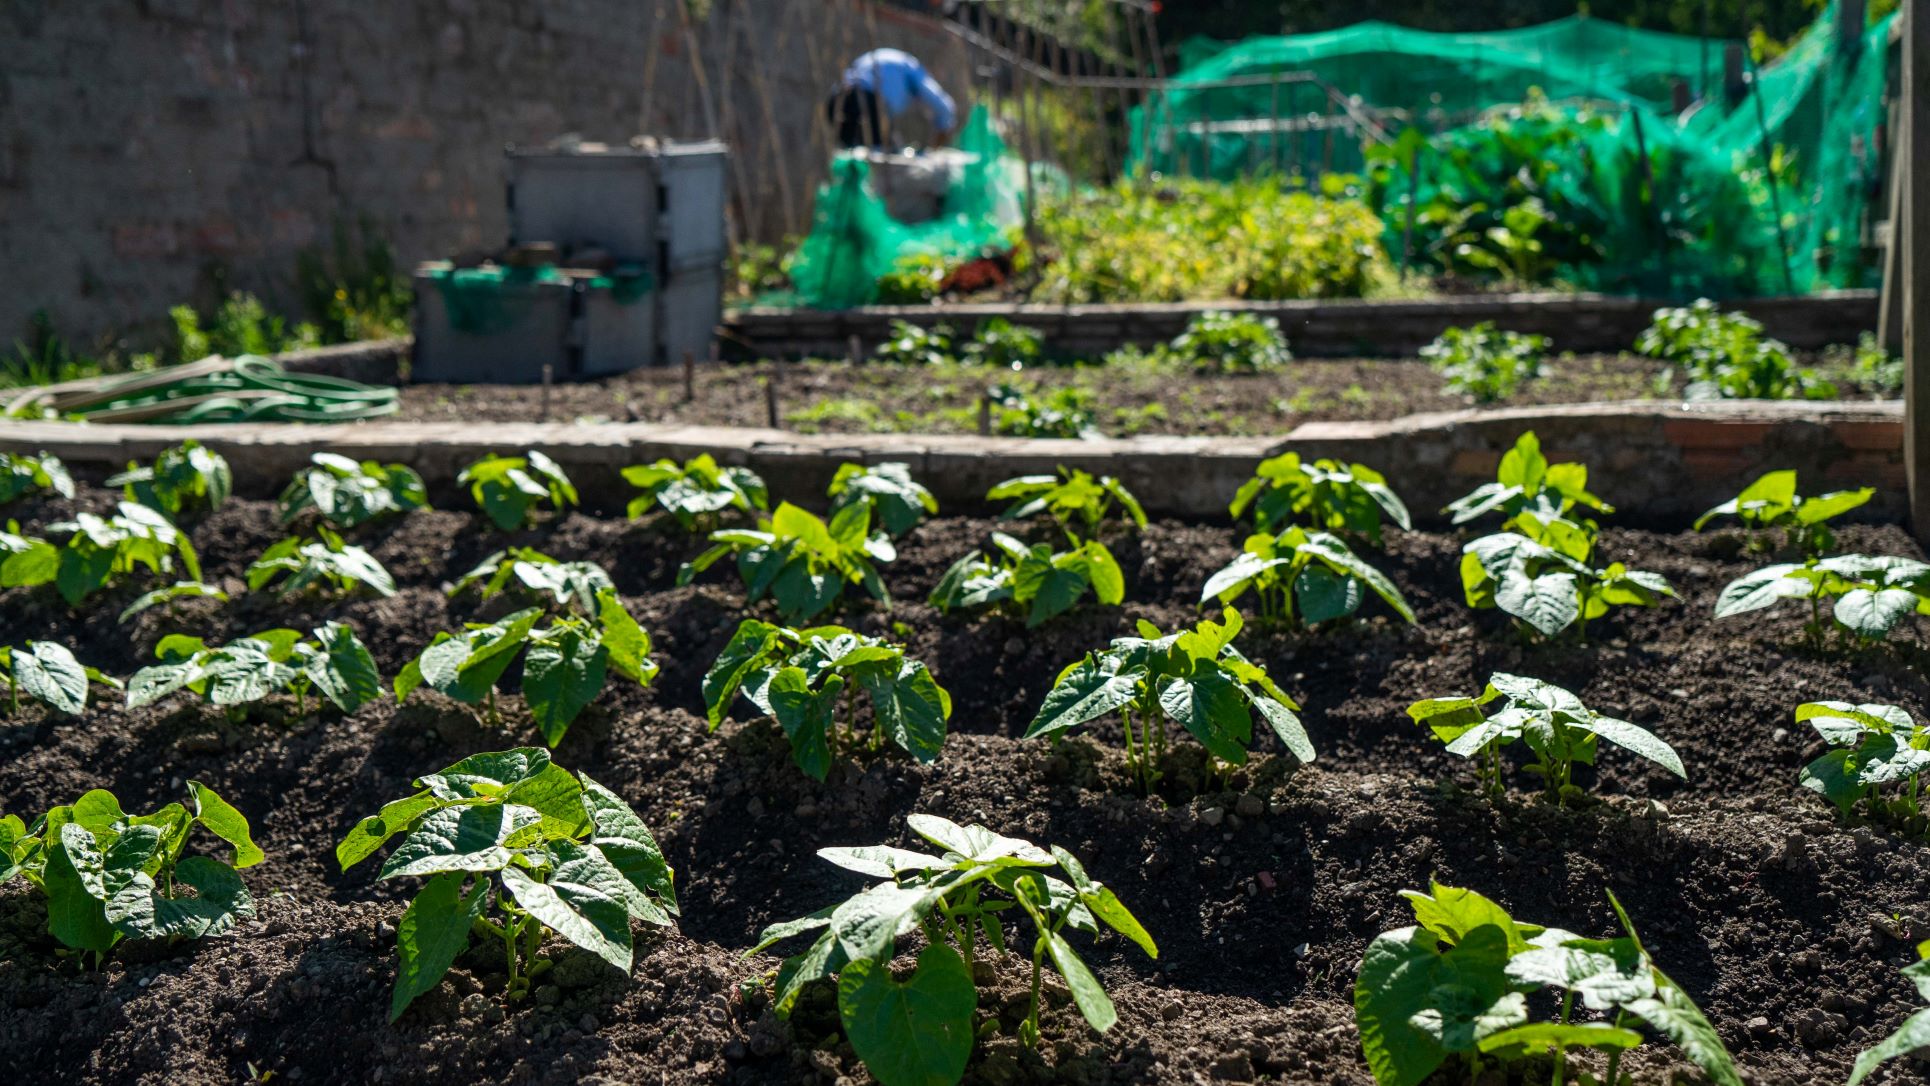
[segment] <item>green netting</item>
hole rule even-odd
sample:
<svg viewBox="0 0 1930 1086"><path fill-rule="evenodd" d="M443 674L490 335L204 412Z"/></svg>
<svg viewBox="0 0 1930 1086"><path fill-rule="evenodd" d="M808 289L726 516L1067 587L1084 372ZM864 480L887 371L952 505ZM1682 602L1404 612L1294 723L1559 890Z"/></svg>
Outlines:
<svg viewBox="0 0 1930 1086"><path fill-rule="evenodd" d="M424 275L435 282L454 328L473 334L493 335L517 326L536 303L544 286L574 287L578 279L553 266L519 267L489 265L472 268L437 267L425 270ZM607 290L618 304L631 305L648 295L654 287L654 277L643 265L623 264L604 274L589 278L584 285L589 290Z"/></svg>
<svg viewBox="0 0 1930 1086"><path fill-rule="evenodd" d="M973 108L955 144L967 157L943 197L940 214L928 223L906 224L893 219L870 183L870 164L862 152L848 152L833 160L830 179L818 192L812 230L798 250L790 269L794 291L766 302L831 308L865 304L877 299L878 280L905 256L930 255L948 260L973 259L990 248L1009 244L1010 232L1022 223L1025 194L1025 166L1017 157L1008 154L983 105Z"/></svg>

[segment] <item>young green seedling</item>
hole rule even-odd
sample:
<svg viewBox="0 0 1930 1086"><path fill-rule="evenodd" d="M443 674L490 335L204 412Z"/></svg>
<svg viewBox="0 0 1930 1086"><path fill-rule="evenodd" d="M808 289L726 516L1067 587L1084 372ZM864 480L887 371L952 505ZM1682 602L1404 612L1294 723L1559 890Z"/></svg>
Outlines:
<svg viewBox="0 0 1930 1086"><path fill-rule="evenodd" d="M1930 1048L1930 1007L1915 1012L1892 1033L1857 1057L1846 1086L1859 1086L1881 1063ZM1930 940L1917 944L1916 950L1919 960L1901 971L1912 982L1921 998L1930 1001Z"/></svg>
<svg viewBox="0 0 1930 1086"><path fill-rule="evenodd" d="M1291 361L1293 357L1276 318L1247 313L1211 310L1194 315L1180 335L1168 344L1168 352L1176 358L1189 361L1202 371L1225 373L1254 373L1278 367Z"/></svg>
<svg viewBox="0 0 1930 1086"><path fill-rule="evenodd" d="M680 465L671 459L661 459L652 464L623 468L623 479L645 491L629 503L626 515L635 520L655 505L671 515L686 531L694 532L704 525L712 525L724 510L733 509L746 514L768 511L767 489L762 479L748 467L720 467L709 454L701 454Z"/></svg>
<svg viewBox="0 0 1930 1086"><path fill-rule="evenodd" d="M393 596L397 590L393 579L385 567L364 548L346 543L325 525L316 525L317 539L305 541L299 537L288 537L270 546L245 570L245 579L251 591L258 591L282 576L287 576L280 588L283 595L292 595L323 586L345 596L363 587L382 597Z"/></svg>
<svg viewBox="0 0 1930 1086"><path fill-rule="evenodd" d="M1795 715L1797 723L1808 722L1831 749L1801 770L1800 785L1827 798L1846 816L1861 802L1871 814L1920 835L1930 830L1921 808L1922 775L1930 766L1930 728L1917 724L1906 710L1892 705L1815 702L1798 706Z"/></svg>
<svg viewBox="0 0 1930 1086"><path fill-rule="evenodd" d="M908 465L896 461L872 465L848 463L840 465L828 489L833 515L852 504L868 501L873 506L880 529L893 539L905 535L928 515L937 513L939 504L929 490L911 478Z"/></svg>
<svg viewBox="0 0 1930 1086"><path fill-rule="evenodd" d="M180 581L173 584L152 590L138 597L123 610L117 618L122 625L135 616L154 607L170 604L175 600L194 598L209 598L224 602L229 600L229 595L219 587L198 581Z"/></svg>
<svg viewBox="0 0 1930 1086"><path fill-rule="evenodd" d="M1607 894L1625 935L1598 939L1514 920L1501 906L1475 892L1434 883L1429 894L1403 891L1419 924L1382 933L1368 944L1353 991L1357 1025L1367 1063L1380 1086L1418 1086L1452 1059L1465 1063L1469 1082L1482 1078L1482 1071L1545 1055L1553 1059L1552 1083L1565 1083L1570 1054L1593 1049L1607 1053L1602 1076L1583 1080L1618 1084L1622 1053L1644 1042L1635 1026L1645 1026L1677 1045L1717 1086L1742 1086L1733 1058L1690 996L1655 964L1613 892ZM1527 996L1547 989L1559 993L1558 1016L1552 1021L1532 1021Z"/></svg>
<svg viewBox="0 0 1930 1086"><path fill-rule="evenodd" d="M1418 353L1443 379L1447 390L1483 405L1507 399L1523 384L1543 377L1542 359L1550 343L1547 337L1497 329L1493 322L1481 322L1470 327L1450 327Z"/></svg>
<svg viewBox="0 0 1930 1086"><path fill-rule="evenodd" d="M648 828L622 799L584 774L566 772L537 747L474 755L415 782L420 790L363 819L335 849L342 871L370 858L395 836L403 838L381 867L379 879L429 876L397 924L398 969L389 1018L395 1021L417 997L436 987L475 935L498 941L504 950L509 999L523 999L551 963L538 957L548 930L628 973L634 959L632 920L670 928L678 912L672 871Z"/></svg>
<svg viewBox="0 0 1930 1086"><path fill-rule="evenodd" d="M46 454L21 454L0 452L0 506L30 494L49 489L63 498L72 498L75 493L74 484L63 463L56 457Z"/></svg>
<svg viewBox="0 0 1930 1086"><path fill-rule="evenodd" d="M49 932L66 947L93 955L97 964L123 939L190 939L225 934L239 921L254 917L254 901L236 871L262 862L263 854L252 840L247 819L204 784L190 780L188 804L172 803L148 815L128 815L110 791L90 790L73 804L54 807L28 827L13 814L0 819L0 886L21 875L46 896ZM183 856L191 831L198 824L234 848L232 864L203 855Z"/></svg>
<svg viewBox="0 0 1930 1086"><path fill-rule="evenodd" d="M858 735L857 696L861 689L868 697L874 719L868 746L877 751L887 739L923 763L935 762L941 750L952 705L950 695L934 680L924 663L908 658L903 646L834 626L797 630L746 618L705 676L703 690L711 730L719 725L740 692L763 713L777 721L792 746L794 760L805 773L822 782L839 750L847 756L864 744Z"/></svg>
<svg viewBox="0 0 1930 1086"><path fill-rule="evenodd" d="M1499 609L1548 639L1574 626L1579 640L1586 641L1587 621L1604 616L1615 606L1653 607L1677 594L1664 576L1650 571L1632 570L1618 562L1599 568L1591 562L1598 538L1593 521L1577 522L1532 509L1515 516L1505 527L1511 529L1466 543L1460 570L1467 604L1476 610Z"/></svg>
<svg viewBox="0 0 1930 1086"><path fill-rule="evenodd" d="M1342 539L1323 531L1310 532L1292 526L1277 535L1261 533L1248 536L1241 554L1207 581L1200 596L1201 606L1213 598L1229 606L1251 587L1259 600L1262 619L1296 625L1309 625L1353 615L1364 600L1363 586L1371 590L1408 623L1416 622L1415 614L1393 582L1346 547Z"/></svg>
<svg viewBox="0 0 1930 1086"><path fill-rule="evenodd" d="M1381 474L1361 464L1347 464L1329 459L1307 462L1290 452L1262 461L1253 477L1243 484L1228 509L1236 521L1251 508L1254 523L1261 532L1278 533L1290 525L1299 524L1327 532L1350 534L1381 545L1383 517L1410 531L1412 526L1409 511Z"/></svg>
<svg viewBox="0 0 1930 1086"><path fill-rule="evenodd" d="M298 631L284 628L265 631L214 648L192 635L176 634L161 639L155 651L160 663L140 670L128 681L127 704L130 709L149 705L184 689L208 703L225 709L232 722L244 721L249 706L284 691L295 695L298 717L306 717L311 688L349 714L381 695L381 679L370 652L350 627L335 621L314 629L310 638L303 638Z"/></svg>
<svg viewBox="0 0 1930 1086"><path fill-rule="evenodd" d="M1715 618L1730 617L1772 607L1785 600L1809 600L1811 618L1804 629L1820 648L1830 627L1822 617L1822 602L1831 600L1833 623L1865 643L1883 640L1910 614L1930 614L1930 564L1902 557L1850 554L1764 567L1735 580L1721 591L1715 609Z"/></svg>
<svg viewBox="0 0 1930 1086"><path fill-rule="evenodd" d="M303 512L313 508L323 521L342 529L352 529L376 520L428 507L426 487L418 472L400 463L384 465L372 460L359 462L334 453L320 452L311 455L312 466L299 471L280 497L280 520L288 524Z"/></svg>
<svg viewBox="0 0 1930 1086"><path fill-rule="evenodd" d="M93 667L82 665L66 647L54 642L29 640L18 646L0 646L0 683L7 691L8 716L20 715L22 694L56 712L72 715L81 713L85 708L90 684L118 690L123 684Z"/></svg>
<svg viewBox="0 0 1930 1086"><path fill-rule="evenodd" d="M1128 768L1143 789L1150 792L1161 776L1160 763L1167 748L1168 719L1190 731L1214 758L1233 766L1245 764L1254 733L1253 714L1257 710L1291 755L1303 764L1314 760L1315 751L1296 713L1298 706L1268 675L1266 669L1247 660L1230 644L1243 627L1239 613L1230 607L1223 612L1224 624L1203 620L1194 629L1164 636L1144 619L1137 624L1141 637L1114 639L1108 649L1092 653L1062 670L1027 730L1024 738L1059 734L1117 711L1124 727Z"/></svg>
<svg viewBox="0 0 1930 1086"><path fill-rule="evenodd" d="M996 485L985 495L988 501L1014 501L1000 516L1006 520L1026 519L1044 513L1058 523L1075 545L1085 538L1095 538L1107 517L1115 515L1141 530L1146 526L1147 518L1138 500L1119 480L1110 476L1096 478L1084 471L1061 468L1057 475L1037 475L1016 477Z"/></svg>
<svg viewBox="0 0 1930 1086"><path fill-rule="evenodd" d="M1810 557L1821 557L1834 547L1835 537L1825 522L1866 503L1875 493L1874 488L1833 492L1806 499L1797 494L1797 473L1793 471L1776 471L1765 474L1747 487L1736 497L1709 510L1695 521L1694 530L1700 532L1714 518L1734 515L1746 528L1761 530L1781 528L1785 533L1788 546Z"/></svg>
<svg viewBox="0 0 1930 1086"><path fill-rule="evenodd" d="M1640 725L1594 713L1571 692L1535 679L1496 671L1481 696L1436 698L1415 702L1407 711L1415 722L1429 728L1451 754L1476 759L1484 789L1495 798L1504 793L1500 749L1518 740L1525 743L1535 760L1524 768L1541 780L1549 798L1560 804L1585 793L1571 781L1574 765L1595 765L1600 739L1642 756L1686 780L1686 773L1678 754L1665 742Z"/></svg>
<svg viewBox="0 0 1930 1086"><path fill-rule="evenodd" d="M50 524L47 531L68 536L64 545L0 531L0 552L7 556L0 563L0 587L29 586L51 583L70 605L79 606L87 597L142 567L157 575L173 574L177 560L189 579L199 581L201 574L197 556L187 537L160 512L145 505L123 501L115 515L104 518L88 512L78 513L75 520Z"/></svg>
<svg viewBox="0 0 1930 1086"><path fill-rule="evenodd" d="M889 596L873 562L893 562L897 553L887 538L870 534L870 503L850 504L831 517L830 524L786 501L768 518L760 518L758 530L726 529L710 533L712 547L679 568L677 584L685 585L727 555L734 555L751 604L769 595L785 622L796 623L811 620L839 602L847 585L858 585L873 598L889 604Z"/></svg>
<svg viewBox="0 0 1930 1086"><path fill-rule="evenodd" d="M231 468L225 458L190 438L181 444L163 451L150 466L142 467L130 461L127 470L106 480L108 487L122 487L127 501L136 502L162 514L171 522L198 508L210 511L219 507L231 496L233 488Z"/></svg>
<svg viewBox="0 0 1930 1086"><path fill-rule="evenodd" d="M887 846L821 849L818 856L840 867L883 881L835 906L766 929L747 957L797 935L821 931L809 949L786 960L777 973L774 1006L788 1017L805 985L835 977L840 1018L853 1049L882 1086L927 1086L960 1081L977 1037L995 1024L974 1028L978 1001L973 969L984 950L1000 957L1009 951L1002 914L1016 908L1033 926L1029 1011L1019 1031L1023 1045L1039 1045L1042 974L1048 966L1062 977L1084 1019L1097 1031L1106 1032L1118 1018L1104 987L1067 938L1068 930L1098 935L1102 923L1156 958L1157 944L1109 888L1091 878L1077 859L1057 845L1046 852L1029 842L926 814L911 814L907 826L942 851L939 855ZM920 932L926 943L908 980L895 980L891 971L899 936ZM1045 873L1056 866L1064 879Z"/></svg>
<svg viewBox="0 0 1930 1086"><path fill-rule="evenodd" d="M1096 538L1057 552L1047 543L1028 546L1008 535L993 531L991 557L976 549L968 553L948 568L927 601L941 613L1010 603L1023 612L1029 629L1071 609L1090 591L1101 605L1117 605L1124 601L1124 575L1110 551Z"/></svg>
<svg viewBox="0 0 1930 1086"><path fill-rule="evenodd" d="M651 640L611 590L598 591L594 616L569 613L545 617L541 608L527 608L488 624L467 624L462 633L439 632L428 646L395 677L394 690L398 702L405 701L414 690L425 685L465 705L485 705L487 721L494 726L502 723L496 708L496 684L519 653L524 654L521 688L526 703L548 746L559 744L573 721L602 691L610 670L647 688L660 670L649 657Z"/></svg>
<svg viewBox="0 0 1930 1086"><path fill-rule="evenodd" d="M527 593L543 598L546 603L557 608L572 607L584 614L594 614L597 609L597 596L604 591L616 591L609 574L597 563L586 561L561 561L527 547L514 547L490 555L452 585L448 592L453 595L479 585L481 598L489 599L507 590L513 581Z"/></svg>
<svg viewBox="0 0 1930 1086"><path fill-rule="evenodd" d="M1741 313L1722 313L1714 302L1704 297L1688 307L1657 309L1652 324L1636 339L1636 351L1674 364L1656 377L1659 390L1671 386L1678 366L1688 378L1686 397L1692 400L1724 398L1756 399L1835 398L1835 384L1819 378L1813 370L1797 367L1786 344L1763 335L1763 325Z"/></svg>
<svg viewBox="0 0 1930 1086"><path fill-rule="evenodd" d="M529 525L545 501L559 512L566 506L579 504L577 490L558 464L542 452L531 450L521 457L489 456L469 465L458 477L457 484L469 487L473 500L499 530L514 531Z"/></svg>
<svg viewBox="0 0 1930 1086"><path fill-rule="evenodd" d="M1453 514L1452 520L1457 526L1493 512L1511 520L1526 510L1578 520L1568 514L1578 505L1604 513L1613 513L1613 508L1587 490L1588 469L1584 464L1569 462L1550 464L1541 452L1538 439L1532 430L1522 433L1513 447L1502 456L1495 482L1484 484L1449 505L1442 511Z"/></svg>

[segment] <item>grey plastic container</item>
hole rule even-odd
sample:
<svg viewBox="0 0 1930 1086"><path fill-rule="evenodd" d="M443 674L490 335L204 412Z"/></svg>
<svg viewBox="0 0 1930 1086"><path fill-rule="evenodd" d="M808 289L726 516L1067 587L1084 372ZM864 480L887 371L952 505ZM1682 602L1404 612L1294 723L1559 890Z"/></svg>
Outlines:
<svg viewBox="0 0 1930 1086"><path fill-rule="evenodd" d="M585 145L572 149L507 149L507 198L511 245L552 241L566 254L597 248L621 262L645 263L663 273L678 267L723 260L727 149L723 141L649 141L640 146Z"/></svg>
<svg viewBox="0 0 1930 1086"><path fill-rule="evenodd" d="M421 382L526 384L542 382L544 365L551 365L554 379L564 379L569 375L573 288L566 283L534 281L505 285L505 297L513 311L512 320L482 332L458 328L453 322L439 282L427 274L435 265L424 265L413 277L415 301L414 334L411 380Z"/></svg>
<svg viewBox="0 0 1930 1086"><path fill-rule="evenodd" d="M693 268L675 273L659 292L658 316L662 353L661 364L680 365L687 351L697 362L705 361L722 315L722 269L720 265L708 268Z"/></svg>

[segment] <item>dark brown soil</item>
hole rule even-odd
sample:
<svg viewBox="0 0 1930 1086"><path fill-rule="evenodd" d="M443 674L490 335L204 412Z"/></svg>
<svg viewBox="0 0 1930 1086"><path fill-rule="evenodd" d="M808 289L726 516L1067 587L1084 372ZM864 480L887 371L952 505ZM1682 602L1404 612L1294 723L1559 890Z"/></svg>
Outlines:
<svg viewBox="0 0 1930 1086"><path fill-rule="evenodd" d="M1469 400L1446 392L1438 375L1418 359L1297 360L1273 372L1254 375L1200 374L1188 368L1137 358L1101 366L1028 368L1024 373L951 364L921 367L835 362L733 364L697 367L693 401L685 402L682 369L644 370L608 380L554 386L547 397L550 421L599 420L762 426L769 420L762 383L775 377L779 426L802 432L976 432L980 397L991 384L1017 380L1036 385L1035 400L1066 384L1090 392L1094 425L1102 434L1272 434L1314 420L1370 420L1469 407ZM1680 381L1659 393L1652 381L1660 365L1653 360L1625 354L1564 357L1550 362L1548 375L1519 389L1508 406L1638 399L1680 394ZM526 421L544 418L543 390L526 386L415 385L403 388L402 418L442 421ZM1844 398L1869 398L1873 393L1832 372Z"/></svg>
<svg viewBox="0 0 1930 1086"><path fill-rule="evenodd" d="M134 713L104 706L75 721L28 711L0 728L0 808L28 816L101 785L142 811L178 797L187 778L203 780L248 813L270 861L245 873L261 912L230 937L168 947L125 946L97 973L58 960L37 897L19 882L0 892L0 1057L21 1082L366 1082L865 1082L822 992L780 1023L750 984L777 963L738 956L765 924L831 904L863 883L812 855L820 846L908 841L904 816L923 810L1070 848L1138 914L1163 951L1155 962L1113 938L1089 950L1122 1013L1113 1032L1093 1036L1054 991L1039 1053L1002 1038L982 1046L967 1077L975 1083L1369 1082L1352 1022L1351 985L1363 946L1376 933L1411 921L1396 891L1437 879L1482 890L1534 921L1605 935L1615 927L1604 890L1622 897L1659 960L1702 1004L1755 1083L1841 1082L1854 1056L1920 1003L1898 971L1930 931L1930 852L1884 828L1841 821L1794 780L1818 746L1790 717L1798 702L1835 697L1930 711L1919 643L1823 656L1803 646L1795 614L1717 624L1708 615L1719 587L1758 562L1721 537L1609 530L1612 557L1671 576L1683 602L1597 621L1588 646L1526 648L1493 613L1471 614L1459 599L1456 537L1396 533L1376 561L1404 588L1422 621L1409 629L1380 616L1326 633L1248 632L1240 643L1302 701L1320 760L1291 774L1269 755L1235 776L1231 791L1139 797L1126 783L1116 730L1106 725L1057 746L1018 738L1058 668L1144 617L1167 627L1193 619L1199 583L1235 552L1231 526L1161 522L1116 546L1127 572L1129 607L1081 610L1036 632L1004 617L941 617L921 602L947 564L993 525L958 517L917 528L885 575L898 605L859 610L854 624L904 635L957 699L951 741L931 767L888 753L838 768L824 785L802 777L773 725L737 720L708 735L697 682L743 612L741 589L722 568L692 588L672 588L676 564L699 546L672 526L573 515L519 537L554 555L603 562L656 640L657 685L610 692L571 729L556 758L619 791L656 830L678 872L685 915L677 934L645 935L628 978L557 941L550 987L526 1005L502 1001L501 959L477 950L396 1026L385 1022L403 887L336 870L331 849L354 820L408 790L410 779L475 751L536 742L532 727L486 728L469 709L420 693L408 705L237 726L182 700ZM444 595L441 585L508 540L465 512L424 512L362 536L404 587L392 600L283 600L266 592L113 621L140 586L117 589L76 616L45 589L0 592L7 642L53 637L114 674L128 674L173 629L219 638L341 617L356 627L391 675L440 628L509 606ZM1518 773L1499 806L1469 794L1470 772L1409 723L1403 708L1418 697L1476 690L1491 670L1523 671L1573 688L1595 707L1650 725L1678 749L1691 772L1684 783L1611 752L1588 782L1602 800L1572 810L1549 807ZM270 504L238 500L193 530L211 574L229 580L278 533ZM1897 526L1847 528L1844 549L1920 554ZM1009 960L981 1009L1016 1016L1024 969ZM1650 1044L1628 1066L1654 1084L1682 1069L1671 1048ZM31 528L70 510L54 502L9 509Z"/></svg>

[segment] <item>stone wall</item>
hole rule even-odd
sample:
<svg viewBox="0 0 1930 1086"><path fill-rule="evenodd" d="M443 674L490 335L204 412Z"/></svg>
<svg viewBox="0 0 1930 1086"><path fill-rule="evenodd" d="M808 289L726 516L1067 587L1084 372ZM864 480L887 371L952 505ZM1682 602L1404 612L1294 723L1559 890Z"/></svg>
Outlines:
<svg viewBox="0 0 1930 1086"><path fill-rule="evenodd" d="M21 334L31 313L45 308L59 333L86 346L104 333L160 320L174 302L212 303L221 285L255 291L293 312L296 254L330 239L337 223L369 222L407 262L501 243L505 235L502 148L574 134L619 142L640 131L682 137L725 134L737 148L733 205L749 235L771 238L802 227L826 158L818 111L846 60L876 43L918 53L961 97L969 82L964 47L932 19L864 0L714 0L702 25L681 26L682 0L418 0L402 4L354 0L143 0L139 3L21 0L0 7L0 344Z"/></svg>

